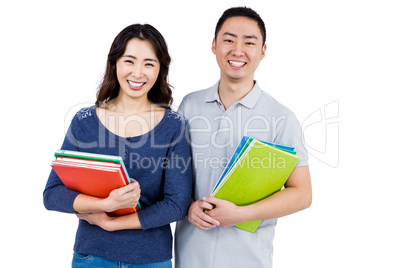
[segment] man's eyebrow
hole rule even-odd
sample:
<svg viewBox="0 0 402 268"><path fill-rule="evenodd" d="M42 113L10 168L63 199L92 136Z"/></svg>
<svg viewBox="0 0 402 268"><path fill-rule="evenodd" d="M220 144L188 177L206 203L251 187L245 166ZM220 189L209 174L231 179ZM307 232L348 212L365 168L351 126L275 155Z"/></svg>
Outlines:
<svg viewBox="0 0 402 268"><path fill-rule="evenodd" d="M152 58L145 58L144 61L148 61L157 62L157 60ZM132 55L123 55L123 57L126 57L131 58L137 60L137 57L136 57Z"/></svg>
<svg viewBox="0 0 402 268"><path fill-rule="evenodd" d="M246 39L258 39L258 37L254 35L244 35L243 37ZM226 35L233 37L239 37L235 34L230 32L226 32L222 34L225 36Z"/></svg>
<svg viewBox="0 0 402 268"><path fill-rule="evenodd" d="M254 35L244 35L244 38L249 39L258 39L258 37Z"/></svg>
<svg viewBox="0 0 402 268"><path fill-rule="evenodd" d="M237 37L237 35L229 32L226 32L222 34L225 35L223 36L228 35L232 37Z"/></svg>

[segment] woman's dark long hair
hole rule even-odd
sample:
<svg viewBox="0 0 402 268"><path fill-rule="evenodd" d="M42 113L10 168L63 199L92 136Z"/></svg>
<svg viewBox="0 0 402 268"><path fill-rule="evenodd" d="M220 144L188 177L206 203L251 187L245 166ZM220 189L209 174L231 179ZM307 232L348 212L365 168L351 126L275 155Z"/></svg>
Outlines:
<svg viewBox="0 0 402 268"><path fill-rule="evenodd" d="M154 85L148 93L147 98L153 103L170 109L170 106L173 100L171 87L167 80L168 73L171 60L165 40L158 30L148 24L134 24L125 28L117 35L112 44L108 55L106 68L104 76L97 93L96 105L99 106L108 101L117 97L119 93L120 87L117 77L116 70L116 63L119 58L123 56L127 44L131 39L136 38L140 40L149 41L154 49L159 62L160 62L160 69L157 80Z"/></svg>

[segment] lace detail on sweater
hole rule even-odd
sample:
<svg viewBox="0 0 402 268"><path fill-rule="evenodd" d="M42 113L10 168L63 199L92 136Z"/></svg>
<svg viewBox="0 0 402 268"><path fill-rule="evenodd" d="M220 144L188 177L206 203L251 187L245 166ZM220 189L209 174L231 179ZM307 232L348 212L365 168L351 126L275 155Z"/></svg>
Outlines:
<svg viewBox="0 0 402 268"><path fill-rule="evenodd" d="M185 118L180 114L176 112L172 111L169 114L168 112L167 118L174 119L174 120L178 120L184 123L185 122Z"/></svg>
<svg viewBox="0 0 402 268"><path fill-rule="evenodd" d="M91 117L92 115L92 107L86 107L88 108L83 108L79 111L76 113L78 114L76 114L79 120L86 119L84 118Z"/></svg>

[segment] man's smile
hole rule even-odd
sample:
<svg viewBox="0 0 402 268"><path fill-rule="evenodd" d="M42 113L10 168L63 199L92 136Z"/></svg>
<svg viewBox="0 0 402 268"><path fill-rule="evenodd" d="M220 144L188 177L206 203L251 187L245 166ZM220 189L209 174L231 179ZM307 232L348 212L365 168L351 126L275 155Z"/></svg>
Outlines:
<svg viewBox="0 0 402 268"><path fill-rule="evenodd" d="M245 63L247 62L235 61L229 60L228 62L231 66L236 67L241 67L247 64Z"/></svg>

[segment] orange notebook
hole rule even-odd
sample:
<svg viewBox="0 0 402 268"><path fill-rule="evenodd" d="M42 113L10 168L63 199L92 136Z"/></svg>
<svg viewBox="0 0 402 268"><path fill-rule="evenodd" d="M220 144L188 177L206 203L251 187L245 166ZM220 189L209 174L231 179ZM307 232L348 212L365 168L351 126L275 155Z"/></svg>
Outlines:
<svg viewBox="0 0 402 268"><path fill-rule="evenodd" d="M128 179L121 164L117 163L91 160L58 156L56 160L52 161L52 167L68 189L80 192L85 194L102 198L107 198L112 190L119 188L128 184ZM124 215L136 212L138 210L138 206L135 208L129 208L121 209L108 213L111 216L117 216Z"/></svg>

